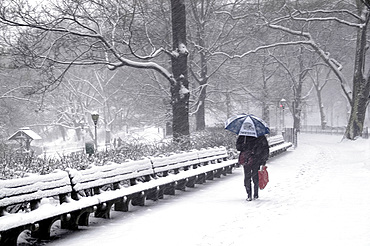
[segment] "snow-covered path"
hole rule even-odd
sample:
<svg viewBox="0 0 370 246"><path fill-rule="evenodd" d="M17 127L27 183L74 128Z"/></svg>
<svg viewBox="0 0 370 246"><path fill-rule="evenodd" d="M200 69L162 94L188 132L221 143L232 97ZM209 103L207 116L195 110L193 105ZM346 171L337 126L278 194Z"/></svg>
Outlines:
<svg viewBox="0 0 370 246"><path fill-rule="evenodd" d="M370 140L347 141L340 143L341 136L308 135L302 134L299 138L299 148L271 159L268 163L270 182L264 191L260 191L260 200L247 202L243 182L243 174L240 168L235 170L234 174L211 181L184 192L178 191L176 196L168 196L157 202L150 202L144 207L133 207L131 211L126 213L113 212L110 220L91 218L91 225L76 232L67 232L45 245L49 246L120 245L136 243L134 245L184 245L188 246L199 245L292 245L352 245L361 246L370 245Z"/></svg>

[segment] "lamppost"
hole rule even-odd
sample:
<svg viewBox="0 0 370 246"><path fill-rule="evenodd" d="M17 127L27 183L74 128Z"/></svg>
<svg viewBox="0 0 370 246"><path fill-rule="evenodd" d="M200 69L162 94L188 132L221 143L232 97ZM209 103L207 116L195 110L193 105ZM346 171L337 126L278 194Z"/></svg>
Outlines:
<svg viewBox="0 0 370 246"><path fill-rule="evenodd" d="M282 132L284 132L285 124L285 114L284 109L285 111L285 105L286 101L283 97L280 101L280 105L279 106L282 110L282 125L281 123L282 127Z"/></svg>
<svg viewBox="0 0 370 246"><path fill-rule="evenodd" d="M95 129L95 152L96 152L98 147L97 136L97 123L99 118L99 114L97 113L92 113L91 116L94 123Z"/></svg>

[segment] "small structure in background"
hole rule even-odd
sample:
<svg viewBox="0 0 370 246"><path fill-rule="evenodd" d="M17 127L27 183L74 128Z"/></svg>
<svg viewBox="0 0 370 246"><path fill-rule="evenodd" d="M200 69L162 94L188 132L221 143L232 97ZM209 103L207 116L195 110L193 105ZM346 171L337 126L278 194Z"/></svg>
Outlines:
<svg viewBox="0 0 370 246"><path fill-rule="evenodd" d="M13 140L17 141L20 145L21 146L17 149L17 153L22 155L30 153L31 149L31 142L34 140L38 140L42 139L39 135L28 127L23 127L25 128L21 128L8 138L8 140Z"/></svg>

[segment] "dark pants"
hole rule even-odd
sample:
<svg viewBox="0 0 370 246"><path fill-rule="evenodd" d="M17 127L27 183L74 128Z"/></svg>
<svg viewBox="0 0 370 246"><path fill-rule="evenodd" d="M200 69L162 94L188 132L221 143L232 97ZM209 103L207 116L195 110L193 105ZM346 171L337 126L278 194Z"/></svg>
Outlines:
<svg viewBox="0 0 370 246"><path fill-rule="evenodd" d="M254 186L254 198L258 198L259 181L258 172L260 165L251 165L253 166L247 165L243 165L244 171L244 185L246 189L249 198L253 197L252 196L252 191L251 180L253 180Z"/></svg>

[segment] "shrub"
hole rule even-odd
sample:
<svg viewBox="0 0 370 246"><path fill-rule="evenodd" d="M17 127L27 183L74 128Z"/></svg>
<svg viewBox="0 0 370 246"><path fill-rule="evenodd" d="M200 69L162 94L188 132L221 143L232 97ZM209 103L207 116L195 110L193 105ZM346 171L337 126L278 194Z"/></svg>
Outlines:
<svg viewBox="0 0 370 246"><path fill-rule="evenodd" d="M14 151L7 149L2 144L0 148L2 156L0 160L0 179L7 179L11 178L22 177L28 173L33 173L44 174L49 173L57 169L65 170L67 168L72 168L80 170L85 169L91 164L98 165L103 165L110 161L121 163L128 160L136 160L149 156L168 155L172 153L189 150L220 146L225 146L229 151L231 159L235 157L235 152L234 147L236 139L235 135L221 128L211 128L204 131L193 133L190 138L180 139L175 142L166 138L160 142L148 143L140 141L123 141L117 148L107 151L95 153L95 155L90 155L87 150L87 154L81 153L62 156L58 158L41 158L36 156L32 153L22 157L17 156ZM86 150L90 149L94 145L86 143Z"/></svg>

